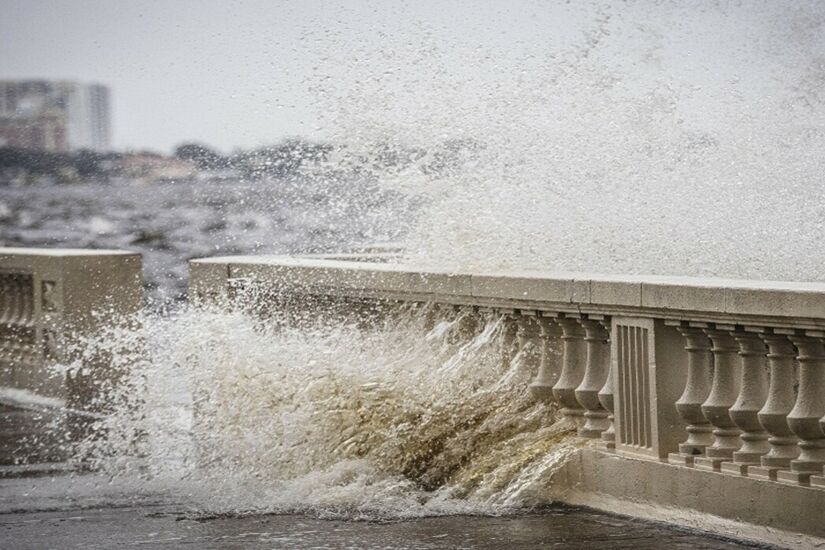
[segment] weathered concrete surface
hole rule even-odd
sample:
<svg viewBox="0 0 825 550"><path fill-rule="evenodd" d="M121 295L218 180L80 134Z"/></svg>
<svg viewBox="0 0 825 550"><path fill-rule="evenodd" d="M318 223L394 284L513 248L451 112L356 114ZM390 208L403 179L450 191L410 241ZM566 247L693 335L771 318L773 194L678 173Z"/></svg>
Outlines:
<svg viewBox="0 0 825 550"><path fill-rule="evenodd" d="M689 527L706 529L727 536L796 548L822 548L825 544L825 523L821 512L825 509L825 490L786 485L769 481L647 460L638 460L594 449L584 448L566 464L554 480L553 486L559 488L556 498L565 502Z"/></svg>
<svg viewBox="0 0 825 550"><path fill-rule="evenodd" d="M84 415L99 406L95 402L101 382L114 380L109 359L102 354L90 354L75 347L83 339L120 322L127 323L143 306L142 262L140 254L115 250L0 248L0 465L21 461L34 462L60 460L63 454L61 442L54 435L72 432L71 439L82 433ZM51 368L54 364L65 364L82 357L83 369L70 376Z"/></svg>
<svg viewBox="0 0 825 550"><path fill-rule="evenodd" d="M191 284L195 294L222 294L229 279L249 279L278 288L346 294L362 293L400 299L419 299L445 302L534 306L538 304L586 309L593 306L603 313L618 314L639 311L656 312L662 319L672 315L724 320L745 316L766 320L782 319L793 325L808 328L825 328L825 283L734 280L730 279L640 275L633 276L543 271L457 272L407 264L368 262L310 257L270 256L229 256L190 261Z"/></svg>

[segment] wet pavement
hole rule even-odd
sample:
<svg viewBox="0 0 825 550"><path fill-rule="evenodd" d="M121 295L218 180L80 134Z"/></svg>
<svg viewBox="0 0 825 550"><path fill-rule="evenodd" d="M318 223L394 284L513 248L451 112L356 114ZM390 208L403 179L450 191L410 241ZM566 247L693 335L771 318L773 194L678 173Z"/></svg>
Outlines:
<svg viewBox="0 0 825 550"><path fill-rule="evenodd" d="M118 503L86 507L79 501L52 501L53 509L27 509L26 483L0 480L0 549L52 549L171 548L221 549L248 548L290 549L297 548L330 549L483 549L608 548L641 550L657 548L722 550L759 547L698 532L568 506L556 505L528 514L504 517L451 516L388 522L363 522L320 519L303 515L270 515L199 517L188 512L185 507L149 499L143 504L127 498ZM35 508L42 507L46 501L36 498L31 501Z"/></svg>

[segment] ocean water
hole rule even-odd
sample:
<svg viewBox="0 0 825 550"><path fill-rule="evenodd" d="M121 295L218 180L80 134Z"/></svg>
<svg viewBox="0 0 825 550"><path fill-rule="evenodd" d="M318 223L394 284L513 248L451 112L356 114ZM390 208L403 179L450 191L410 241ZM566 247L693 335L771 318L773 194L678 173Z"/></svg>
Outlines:
<svg viewBox="0 0 825 550"><path fill-rule="evenodd" d="M346 250L361 244L396 240L404 230L403 220L413 207L413 200L354 177L341 184L309 179L219 183L182 181L172 183L144 185L134 182L118 185L85 184L65 186L0 187L0 246L107 248L134 250L143 254L146 284L149 295L157 305L185 297L188 277L187 259L220 255L278 253L311 253Z"/></svg>

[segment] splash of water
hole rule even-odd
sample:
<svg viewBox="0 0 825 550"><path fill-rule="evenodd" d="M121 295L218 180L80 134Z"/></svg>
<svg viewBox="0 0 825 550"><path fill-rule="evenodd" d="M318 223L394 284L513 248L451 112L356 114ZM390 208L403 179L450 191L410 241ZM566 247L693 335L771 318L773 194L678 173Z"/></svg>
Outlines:
<svg viewBox="0 0 825 550"><path fill-rule="evenodd" d="M347 10L341 10L342 30L323 29L307 33L320 61L309 81L317 95L322 124L336 140L350 144L333 160L369 171L384 185L423 197L426 205L410 223L404 243L408 261L467 269L513 267L576 271L726 276L762 279L823 280L825 204L817 198L825 163L821 154L825 143L825 5L818 1L705 2L594 2L523 4L518 11L489 5L468 8L459 4L436 15L400 7L378 29L362 29ZM462 33L449 22L460 17Z"/></svg>
<svg viewBox="0 0 825 550"><path fill-rule="evenodd" d="M576 447L567 424L556 420L554 407L533 401L526 387L535 375L535 350L530 345L512 358L503 346L501 318L451 313L423 307L384 312L381 322L366 322L362 315L319 312L291 316L276 313L263 319L244 314L183 310L174 314L144 318L142 331L115 330L84 343L85 349L115 357L115 369L129 373L106 397L111 413L77 452L117 482L133 488L136 479L144 479L143 488L160 487L188 497L187 503L199 513L311 512L322 516L377 519L460 513L502 514L549 502L550 479Z"/></svg>

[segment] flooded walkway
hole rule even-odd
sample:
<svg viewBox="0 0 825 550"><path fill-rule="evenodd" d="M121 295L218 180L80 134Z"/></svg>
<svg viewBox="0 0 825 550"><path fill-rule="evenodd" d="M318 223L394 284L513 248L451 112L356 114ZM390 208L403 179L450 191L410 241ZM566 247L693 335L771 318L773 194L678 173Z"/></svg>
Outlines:
<svg viewBox="0 0 825 550"><path fill-rule="evenodd" d="M61 478L0 480L0 549L33 549L190 548L197 549L240 548L387 549L544 549L548 548L591 549L600 548L641 550L654 548L728 550L756 547L741 542L725 540L704 534L568 506L555 505L530 514L506 517L449 516L382 523L327 520L300 515L223 516L208 518L193 516L184 506L145 496L130 496L102 501L79 499L66 495L61 499L54 493L44 499L43 485L61 486Z"/></svg>

